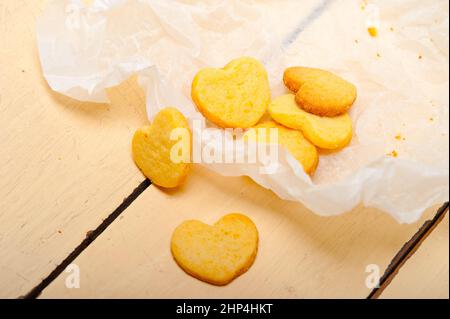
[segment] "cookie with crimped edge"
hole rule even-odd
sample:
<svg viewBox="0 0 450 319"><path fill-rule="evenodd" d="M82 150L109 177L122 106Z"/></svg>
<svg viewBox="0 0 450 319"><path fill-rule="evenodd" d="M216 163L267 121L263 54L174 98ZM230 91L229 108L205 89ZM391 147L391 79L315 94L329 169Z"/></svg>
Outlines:
<svg viewBox="0 0 450 319"><path fill-rule="evenodd" d="M258 242L258 232L256 227L252 220L240 213L232 213L224 216L212 226L196 220L189 220L182 223L174 230L171 241L171 251L174 258L177 263L185 272L198 279L216 285L225 285L229 283L234 279L248 270L253 263L257 254Z"/></svg>
<svg viewBox="0 0 450 319"><path fill-rule="evenodd" d="M262 63L255 59L250 57L243 57L234 60L229 63L222 69L210 68L206 68L199 71L193 80L191 94L193 100L197 106L199 111L209 120L219 126L226 128L248 128L256 124L264 114L270 101L270 90L267 73Z"/></svg>
<svg viewBox="0 0 450 319"><path fill-rule="evenodd" d="M322 149L335 150L343 148L351 141L353 132L351 119L348 113L334 117L322 117L307 112L300 108L295 101L295 94L287 94L276 98L269 104L268 112L275 121L290 128L301 130L305 137L313 144Z"/></svg>
<svg viewBox="0 0 450 319"><path fill-rule="evenodd" d="M316 147L304 137L301 131L291 129L282 125L278 124L273 121L266 121L255 126L246 132L244 136L245 140L250 141L255 141L261 143L274 143L270 139L270 129L276 129L278 133L278 144L285 146L287 149L293 156L303 167L304 171L308 174L312 175L316 169L319 161L318 151ZM261 129L266 131L262 135Z"/></svg>
<svg viewBox="0 0 450 319"><path fill-rule="evenodd" d="M302 67L290 67L284 71L283 80L286 86L292 91L296 93L295 100L305 111L321 116L337 116L346 113L354 102L357 96L357 89L353 84L328 71L319 69Z"/></svg>
<svg viewBox="0 0 450 319"><path fill-rule="evenodd" d="M146 177L150 179L153 184L166 188L171 188L176 187L183 183L188 173L190 166L191 132L189 128L188 122L184 115L174 108L169 107L160 111L155 117L151 125L140 128L135 132L132 142L132 152L133 158L136 164ZM177 135L171 136L175 129L181 129L182 131L176 140ZM184 143L179 147L175 148L176 143Z"/></svg>

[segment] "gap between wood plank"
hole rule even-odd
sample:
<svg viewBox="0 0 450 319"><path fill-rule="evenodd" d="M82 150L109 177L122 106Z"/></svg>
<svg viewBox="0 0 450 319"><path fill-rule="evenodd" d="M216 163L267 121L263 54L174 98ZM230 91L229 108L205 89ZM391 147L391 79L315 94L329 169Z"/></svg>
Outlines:
<svg viewBox="0 0 450 319"><path fill-rule="evenodd" d="M442 220L449 208L449 202L445 202L439 209L433 219L426 221L408 242L407 241L391 261L380 280L379 287L372 290L367 299L377 299L396 276L398 272L408 259L415 253L422 243Z"/></svg>
<svg viewBox="0 0 450 319"><path fill-rule="evenodd" d="M106 230L108 226L114 222L131 204L141 194L151 185L151 181L146 179L137 186L129 196L127 196L119 206L94 230L88 233L86 237L54 270L35 287L25 295L20 297L26 299L34 299L38 297L44 289L48 287L67 267L102 233ZM380 280L380 287L372 290L367 299L377 299L395 276L406 261L411 257L421 244L441 221L445 215L449 207L449 203L447 201L437 212L433 219L426 221L412 237L400 250L393 258Z"/></svg>
<svg viewBox="0 0 450 319"><path fill-rule="evenodd" d="M111 224L129 207L131 203L151 185L151 180L146 179L137 186L130 195L126 197L120 205L105 219L102 222L96 229L87 233L85 238L54 270L35 287L24 296L19 297L21 298L28 299L36 299L44 289L48 287L52 281L56 279L66 268L69 265L103 232L107 229L107 227Z"/></svg>

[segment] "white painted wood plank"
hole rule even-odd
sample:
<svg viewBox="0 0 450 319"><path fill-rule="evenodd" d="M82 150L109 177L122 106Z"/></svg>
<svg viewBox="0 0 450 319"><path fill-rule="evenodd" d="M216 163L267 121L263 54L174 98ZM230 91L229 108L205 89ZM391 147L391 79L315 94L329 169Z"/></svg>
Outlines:
<svg viewBox="0 0 450 319"><path fill-rule="evenodd" d="M42 76L35 40L35 20L45 1L0 1L0 58L2 62L0 76L0 291L0 297L17 297L26 293L46 276L84 239L86 232L94 228L120 204L144 178L133 164L130 153L130 140L136 128L146 123L144 94L138 88L136 81L132 80L109 92L112 105L80 103L51 92Z"/></svg>
<svg viewBox="0 0 450 319"><path fill-rule="evenodd" d="M412 225L400 225L389 216L373 209L360 208L350 213L335 217L320 217L310 212L299 204L281 200L271 192L262 188L247 178L227 178L218 176L197 166L183 188L176 191L162 191L152 185L102 234L73 262L80 267L81 280L79 289L67 289L64 282L69 273L62 273L42 294L41 298L96 298L103 297L176 298L208 298L225 297L270 298L347 297L366 298L371 290L364 285L367 274L365 270L368 264L378 264L382 273L396 253L418 229L424 220ZM170 251L170 240L173 229L182 221L188 219L198 219L211 224L224 214L237 211L245 213L256 223L260 234L259 251L255 262L249 271L225 287L216 287L197 280L185 274L173 261ZM436 210L432 209L424 214L430 219Z"/></svg>

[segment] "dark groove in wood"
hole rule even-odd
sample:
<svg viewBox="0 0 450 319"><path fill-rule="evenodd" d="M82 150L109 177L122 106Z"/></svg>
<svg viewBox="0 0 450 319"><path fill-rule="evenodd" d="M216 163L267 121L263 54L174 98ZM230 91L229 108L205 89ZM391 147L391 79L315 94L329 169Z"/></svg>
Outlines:
<svg viewBox="0 0 450 319"><path fill-rule="evenodd" d="M44 289L48 287L50 283L58 277L66 268L69 265L102 233L121 215L139 195L143 193L151 184L150 180L146 179L137 186L129 196L127 196L119 206L105 219L102 222L96 229L88 232L85 239L44 279L40 283L24 296L20 297L26 299L34 299L38 297Z"/></svg>
<svg viewBox="0 0 450 319"><path fill-rule="evenodd" d="M421 244L441 221L444 217L449 207L449 202L445 202L439 209L433 219L426 221L408 242L407 241L391 261L380 280L380 287L373 289L367 298L368 299L375 299L379 297L387 286L388 286L400 269L405 263L415 252L419 248Z"/></svg>

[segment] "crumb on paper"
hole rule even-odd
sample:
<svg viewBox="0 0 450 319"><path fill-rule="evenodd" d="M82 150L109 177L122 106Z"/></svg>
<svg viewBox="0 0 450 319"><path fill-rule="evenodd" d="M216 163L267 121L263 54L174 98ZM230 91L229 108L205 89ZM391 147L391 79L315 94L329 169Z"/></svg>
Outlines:
<svg viewBox="0 0 450 319"><path fill-rule="evenodd" d="M395 150L394 150L390 153L386 155L388 155L393 157L397 157L398 155L397 151Z"/></svg>
<svg viewBox="0 0 450 319"><path fill-rule="evenodd" d="M422 59L423 57L423 56L419 54L418 59Z"/></svg>
<svg viewBox="0 0 450 319"><path fill-rule="evenodd" d="M60 230L56 231L60 234L62 234L62 231Z"/></svg>
<svg viewBox="0 0 450 319"><path fill-rule="evenodd" d="M354 41L357 45L359 42L356 38Z"/></svg>
<svg viewBox="0 0 450 319"><path fill-rule="evenodd" d="M434 121L434 119L435 118L431 117L430 116L429 121Z"/></svg>
<svg viewBox="0 0 450 319"><path fill-rule="evenodd" d="M403 138L401 134L397 134L395 137L396 140L405 140L405 139L404 136Z"/></svg>
<svg viewBox="0 0 450 319"><path fill-rule="evenodd" d="M379 58L381 58L381 54L377 52L376 56Z"/></svg>
<svg viewBox="0 0 450 319"><path fill-rule="evenodd" d="M376 27L372 26L370 27L368 27L368 31L370 35L370 36L375 37L378 35L378 31Z"/></svg>
<svg viewBox="0 0 450 319"><path fill-rule="evenodd" d="M361 3L360 8L363 12L365 10L367 5L368 5L368 1L367 0L363 0Z"/></svg>
<svg viewBox="0 0 450 319"><path fill-rule="evenodd" d="M394 28L392 27L391 26L389 30L392 32L394 32Z"/></svg>

